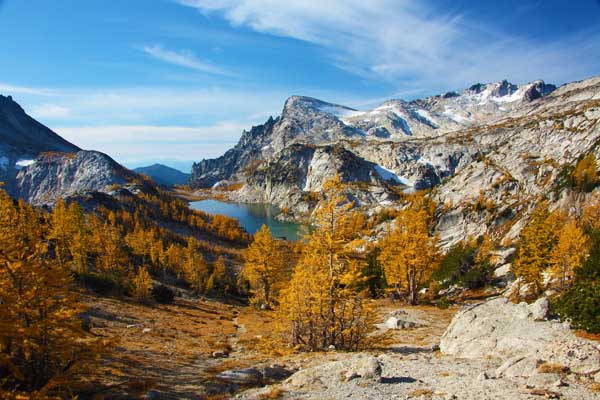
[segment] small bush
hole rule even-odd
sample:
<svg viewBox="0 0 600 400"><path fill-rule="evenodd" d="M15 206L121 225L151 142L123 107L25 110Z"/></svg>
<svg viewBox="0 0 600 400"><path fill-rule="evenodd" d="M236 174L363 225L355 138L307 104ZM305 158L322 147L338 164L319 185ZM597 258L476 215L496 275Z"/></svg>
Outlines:
<svg viewBox="0 0 600 400"><path fill-rule="evenodd" d="M447 297L441 297L436 304L437 307L441 309L447 309L449 308L451 304Z"/></svg>
<svg viewBox="0 0 600 400"><path fill-rule="evenodd" d="M484 287L491 279L491 269L488 264L482 264L478 265L475 265L471 268L461 277L460 282L461 285L469 289L476 289Z"/></svg>
<svg viewBox="0 0 600 400"><path fill-rule="evenodd" d="M121 290L121 284L113 276L105 274L95 273L80 273L77 278L83 285L90 289L99 294L108 294L112 292L117 292Z"/></svg>
<svg viewBox="0 0 600 400"><path fill-rule="evenodd" d="M590 234L592 245L589 257L580 268L576 270L574 284L561 295L557 298L553 300L552 306L554 311L560 316L564 318L569 318L574 326L592 333L600 333L600 302L600 229Z"/></svg>
<svg viewBox="0 0 600 400"><path fill-rule="evenodd" d="M166 304L171 304L174 300L175 294L173 290L167 286L163 285L155 285L152 290L152 295L154 299L157 303Z"/></svg>

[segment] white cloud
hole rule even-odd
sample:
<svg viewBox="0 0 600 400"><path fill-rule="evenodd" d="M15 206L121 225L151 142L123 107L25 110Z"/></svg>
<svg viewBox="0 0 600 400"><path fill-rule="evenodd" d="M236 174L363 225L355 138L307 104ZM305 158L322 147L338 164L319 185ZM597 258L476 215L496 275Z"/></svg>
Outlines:
<svg viewBox="0 0 600 400"><path fill-rule="evenodd" d="M160 160L189 164L193 161L198 161L203 158L212 158L220 156L237 142L242 131L248 125L232 122L222 122L214 125L190 127L180 126L122 125L90 126L57 126L52 128L66 139L82 148L101 151L108 154L116 160L128 166L135 166L151 164Z"/></svg>
<svg viewBox="0 0 600 400"><path fill-rule="evenodd" d="M231 75L230 73L216 66L198 59L192 52L187 50L181 51L175 51L166 49L160 45L150 45L143 48L144 52L156 59L171 64L190 69L201 72L218 75Z"/></svg>
<svg viewBox="0 0 600 400"><path fill-rule="evenodd" d="M70 114L69 109L65 107L60 106L53 104L41 104L43 105L36 106L31 109L31 114L34 118L57 119L67 118Z"/></svg>
<svg viewBox="0 0 600 400"><path fill-rule="evenodd" d="M361 76L384 80L401 85L404 90L418 89L422 91L458 89L479 81L491 81L507 78L518 83L540 78L560 83L585 77L592 73L600 73L600 31L582 32L548 42L533 41L501 32L464 16L442 13L425 0L330 0L322 2L299 0L175 0L180 4L195 8L204 13L219 13L234 26L245 26L260 32L297 39L320 45L328 50L334 65Z"/></svg>
<svg viewBox="0 0 600 400"><path fill-rule="evenodd" d="M4 83L0 83L0 92L7 95L22 94L28 95L47 96L53 96L57 94L56 91L50 90L52 89L42 88L26 87L22 86L12 85Z"/></svg>

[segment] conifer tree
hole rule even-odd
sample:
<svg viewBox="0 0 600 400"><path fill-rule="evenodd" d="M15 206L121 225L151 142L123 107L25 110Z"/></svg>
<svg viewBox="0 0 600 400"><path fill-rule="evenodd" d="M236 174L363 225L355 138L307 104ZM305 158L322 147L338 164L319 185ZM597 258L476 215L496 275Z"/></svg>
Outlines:
<svg viewBox="0 0 600 400"><path fill-rule="evenodd" d="M552 250L558 238L557 233L565 218L561 212L550 213L546 202L542 202L534 210L528 223L523 229L521 233L521 239L516 260L512 265L512 270L514 274L525 282L532 285L535 293L541 293L543 284L542 281L542 274L550 265L550 257Z"/></svg>
<svg viewBox="0 0 600 400"><path fill-rule="evenodd" d="M150 275L145 267L139 267L138 271L133 280L133 296L138 302L143 303L149 303L151 300L152 285L153 287L152 280Z"/></svg>
<svg viewBox="0 0 600 400"><path fill-rule="evenodd" d="M225 259L223 256L219 256L213 264L212 273L207 283L206 292L218 292L224 294L230 291L231 287L231 280L229 274L227 270L227 264Z"/></svg>
<svg viewBox="0 0 600 400"><path fill-rule="evenodd" d="M590 153L578 162L573 172L573 184L579 191L586 192L591 192L598 182L597 162L594 154Z"/></svg>
<svg viewBox="0 0 600 400"><path fill-rule="evenodd" d="M198 253L198 243L195 239L190 237L188 240L188 244L186 251L184 269L184 275L186 280L196 293L204 293L209 275L208 267L204 258L201 254Z"/></svg>
<svg viewBox="0 0 600 400"><path fill-rule="evenodd" d="M272 307L286 275L284 254L278 240L274 239L269 229L266 225L262 225L259 231L255 233L254 240L244 253L245 264L241 272L241 278L247 280L250 286L252 304L264 307Z"/></svg>
<svg viewBox="0 0 600 400"><path fill-rule="evenodd" d="M550 255L550 259L551 273L553 278L558 279L560 287L562 290L571 283L574 277L575 270L584 262L588 254L589 248L589 241L586 235L577 225L575 219L570 219L562 228L559 233L557 242Z"/></svg>
<svg viewBox="0 0 600 400"><path fill-rule="evenodd" d="M383 266L387 283L395 289L397 295L406 299L411 304L417 304L419 291L424 285L438 265L439 261L439 246L437 237L430 235L429 228L429 214L419 205L414 205L401 211L396 220L395 228L383 239L379 259Z"/></svg>
<svg viewBox="0 0 600 400"><path fill-rule="evenodd" d="M306 243L288 286L282 292L280 298L280 310L288 324L287 330L290 344L311 351L322 349L332 346L339 349L356 350L363 344L371 328L370 309L365 301L366 290L361 290L366 280L362 273L363 266L355 256L356 248L361 242L359 238L360 233L353 229L353 223L356 219L351 210L353 206L343 194L344 187L338 175L323 185L324 197L315 213L315 229L305 237Z"/></svg>
<svg viewBox="0 0 600 400"><path fill-rule="evenodd" d="M30 398L43 399L60 397L70 382L70 378L96 357L102 347L97 342L89 339L81 327L81 322L77 317L84 309L70 289L72 279L67 269L51 260L42 233L45 229L40 223L41 219L34 209L21 202L16 206L5 192L0 190L0 276L0 398Z"/></svg>

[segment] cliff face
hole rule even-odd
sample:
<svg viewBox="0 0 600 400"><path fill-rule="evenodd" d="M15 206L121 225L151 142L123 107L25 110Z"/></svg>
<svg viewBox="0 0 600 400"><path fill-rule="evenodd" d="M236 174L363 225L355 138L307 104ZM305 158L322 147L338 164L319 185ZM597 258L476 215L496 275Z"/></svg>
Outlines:
<svg viewBox="0 0 600 400"><path fill-rule="evenodd" d="M102 153L93 151L80 151L76 153L44 153L34 160L32 164L20 170L16 177L16 183L13 192L14 197L21 198L34 205L51 205L59 198L64 198L88 192L97 192L108 193L113 190L113 185L123 185L134 180L135 174L121 166L108 156Z"/></svg>
<svg viewBox="0 0 600 400"><path fill-rule="evenodd" d="M57 199L89 192L110 193L112 185L126 185L136 180L141 181L137 175L123 167L103 153L83 150L63 138L31 117L10 97L0 96L0 181L4 183L4 187L14 198L22 198L26 201L35 205L52 205Z"/></svg>
<svg viewBox="0 0 600 400"><path fill-rule="evenodd" d="M524 215L540 194L560 197L559 184L561 172L589 152L597 152L600 90L600 77L557 87L539 81L518 87L505 81L489 84L477 84L459 93L453 92L409 102L393 99L370 111L361 111L304 97L293 96L286 102L281 116L244 133L238 145L219 159L203 161L195 165L190 183L194 187L212 186L220 180L243 183L242 189L232 195L240 201L266 201L288 209L295 216L306 216L311 208L310 199L324 181L338 173L350 185L351 195L362 205L375 206L392 202L398 191L436 188L434 195L440 206L439 233L446 244L493 229L503 230L503 235L514 236L521 227L514 217ZM488 204L488 209L478 210L473 206L480 198Z"/></svg>

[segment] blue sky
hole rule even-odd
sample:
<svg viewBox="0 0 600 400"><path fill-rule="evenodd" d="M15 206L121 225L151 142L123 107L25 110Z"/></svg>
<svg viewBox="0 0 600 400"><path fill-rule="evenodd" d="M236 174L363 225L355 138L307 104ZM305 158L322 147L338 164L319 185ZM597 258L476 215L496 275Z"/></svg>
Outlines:
<svg viewBox="0 0 600 400"><path fill-rule="evenodd" d="M517 84L537 79L559 84L600 74L600 0L523 0L487 1L455 0L115 0L0 0L0 93L13 96L30 114L83 148L102 150L131 168L159 161L185 170L202 158L218 156L237 142L242 130L263 122L271 115L278 115L286 98L293 94L307 95L359 108L367 108L389 98L414 98L462 88L475 83L507 79Z"/></svg>

